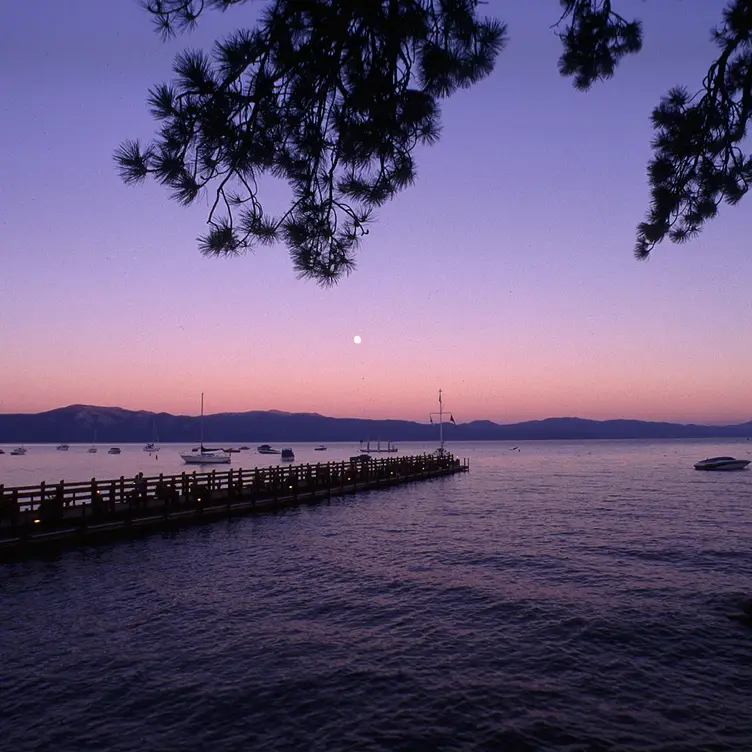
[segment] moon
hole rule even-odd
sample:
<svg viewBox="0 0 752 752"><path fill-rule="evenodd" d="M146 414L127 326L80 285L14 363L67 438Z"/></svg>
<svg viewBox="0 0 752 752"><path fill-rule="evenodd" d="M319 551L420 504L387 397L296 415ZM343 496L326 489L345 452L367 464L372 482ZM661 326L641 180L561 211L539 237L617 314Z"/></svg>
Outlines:
<svg viewBox="0 0 752 752"><path fill-rule="evenodd" d="M355 335L353 338L353 342L356 344L360 344L362 340L361 339L360 335Z"/></svg>

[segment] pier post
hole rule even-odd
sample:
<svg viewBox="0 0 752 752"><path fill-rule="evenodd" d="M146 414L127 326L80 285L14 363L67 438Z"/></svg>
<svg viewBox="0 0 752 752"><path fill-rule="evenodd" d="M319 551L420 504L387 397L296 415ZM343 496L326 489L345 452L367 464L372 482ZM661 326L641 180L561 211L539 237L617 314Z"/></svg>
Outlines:
<svg viewBox="0 0 752 752"><path fill-rule="evenodd" d="M100 517L102 512L101 505L101 501L97 483L95 478L91 478L90 495L90 500L92 516L95 517Z"/></svg>
<svg viewBox="0 0 752 752"><path fill-rule="evenodd" d="M108 508L107 512L114 515L116 503L116 482L113 480L111 483L110 488Z"/></svg>

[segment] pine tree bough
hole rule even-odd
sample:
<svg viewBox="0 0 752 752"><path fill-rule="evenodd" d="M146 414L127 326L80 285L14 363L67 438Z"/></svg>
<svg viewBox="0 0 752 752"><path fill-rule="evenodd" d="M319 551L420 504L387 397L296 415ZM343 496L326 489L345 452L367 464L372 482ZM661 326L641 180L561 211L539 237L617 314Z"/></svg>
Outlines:
<svg viewBox="0 0 752 752"><path fill-rule="evenodd" d="M298 275L328 285L353 271L358 246L371 221L373 211L415 180L414 148L437 141L440 130L439 100L488 76L506 40L506 25L494 19L478 17L478 0L273 0L263 9L254 29L237 31L216 44L211 54L191 49L176 56L173 81L151 89L148 103L161 128L153 142L124 141L114 157L126 183L139 183L150 175L171 189L173 199L188 206L203 192L211 196L208 233L199 239L200 252L212 256L237 254L279 241L286 243ZM655 111L656 155L650 167L653 201L649 219L639 226L637 253L643 257L666 235L678 242L696 233L703 221L713 215L721 198L735 203L746 191L751 166L736 144L743 138L749 113L750 64L749 39L750 0L734 0L727 9L717 38L724 51L705 80L705 96L695 102L682 91L673 91ZM581 90L612 76L621 57L641 49L640 22L625 20L612 9L610 0L560 0L564 12L555 27L565 47L558 67ZM249 0L144 0L144 6L164 38L192 28L204 12L244 5ZM280 217L263 210L258 180L267 175L285 180L292 187L292 203Z"/></svg>
<svg viewBox="0 0 752 752"><path fill-rule="evenodd" d="M645 221L638 226L635 256L645 259L657 243L666 237L675 242L684 242L696 236L706 221L716 215L721 201L736 205L747 192L752 176L752 159L742 151L740 144L744 140L752 109L752 1L736 0L724 9L722 25L713 31L713 38L722 53L711 66L700 91L691 96L685 88L673 88L653 111L652 122L656 134L653 141L654 156L647 167L651 190L651 206Z"/></svg>

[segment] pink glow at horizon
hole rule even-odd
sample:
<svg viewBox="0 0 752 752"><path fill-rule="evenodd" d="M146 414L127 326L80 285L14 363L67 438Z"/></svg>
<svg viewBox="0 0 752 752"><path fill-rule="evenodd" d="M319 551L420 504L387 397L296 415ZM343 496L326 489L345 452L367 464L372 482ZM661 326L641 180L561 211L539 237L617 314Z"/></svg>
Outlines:
<svg viewBox="0 0 752 752"><path fill-rule="evenodd" d="M211 16L196 34L162 45L137 2L77 0L64 4L41 0L34 4L14 3L0 33L0 82L8 100L0 149L0 240L3 274L0 290L0 413L35 412L78 403L197 415L202 390L207 413L276 409L333 416L427 421L442 387L447 408L459 423L482 418L504 423L558 416L726 423L752 420L752 350L746 325L752 313L748 241L751 197L735 208L725 206L699 239L685 246L659 245L649 263L636 263L631 254L635 226L649 203L644 169L650 154L650 110L671 85L699 83L715 51L707 38L723 7L698 0L624 1L620 12L644 19L646 38L642 54L623 62L613 79L582 95L556 72L559 43L548 27L558 19L558 3L490 3L484 10L510 23L510 42L489 80L445 103L441 142L419 153L417 183L379 211L379 220L365 240L355 274L330 291L296 279L282 245L239 260L206 260L198 254L194 238L205 229L206 202L187 209L175 205L157 184L133 189L119 182L111 155L122 138L150 138L155 130L145 104L147 88L169 78L173 54L184 47L207 47L226 30L242 24L247 8Z"/></svg>

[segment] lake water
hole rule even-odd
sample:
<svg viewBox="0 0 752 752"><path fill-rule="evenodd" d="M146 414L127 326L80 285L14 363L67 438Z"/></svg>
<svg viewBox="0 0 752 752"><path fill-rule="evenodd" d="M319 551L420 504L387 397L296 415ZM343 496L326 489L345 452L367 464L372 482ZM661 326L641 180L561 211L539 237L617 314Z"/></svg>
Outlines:
<svg viewBox="0 0 752 752"><path fill-rule="evenodd" d="M513 452L509 443L454 444L452 450L471 461L470 473L268 514L67 551L60 555L0 565L0 730L6 748L18 752L233 750L752 750L752 629L727 618L752 591L752 472L700 473L691 468L697 460L724 453L752 459L752 442L724 441L530 442ZM5 485L51 479L182 471L173 448L163 448L157 461L134 446L118 457L32 447L27 457L0 456ZM301 461L345 458L358 447L334 446L326 454L293 445ZM432 448L402 443L400 455ZM236 467L267 458L248 454Z"/></svg>

